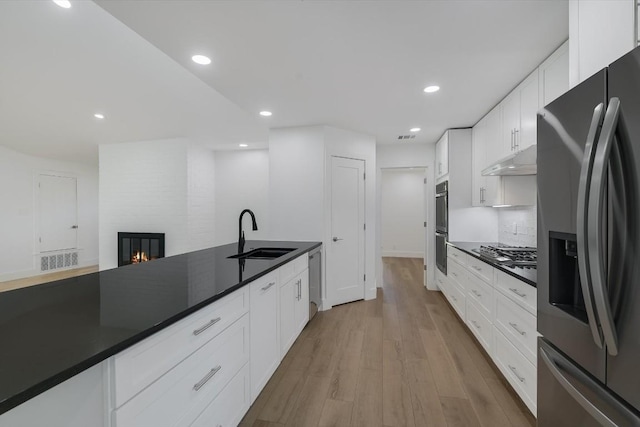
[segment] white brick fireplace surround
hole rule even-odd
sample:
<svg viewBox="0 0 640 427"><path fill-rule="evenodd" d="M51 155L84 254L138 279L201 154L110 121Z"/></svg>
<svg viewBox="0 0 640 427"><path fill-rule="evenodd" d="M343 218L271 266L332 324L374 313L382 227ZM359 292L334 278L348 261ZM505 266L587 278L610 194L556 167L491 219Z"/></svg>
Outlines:
<svg viewBox="0 0 640 427"><path fill-rule="evenodd" d="M99 150L99 266L101 270L117 267L117 232L140 232L165 233L165 257L209 247L214 245L214 153L190 143L186 138L116 144L100 145Z"/></svg>

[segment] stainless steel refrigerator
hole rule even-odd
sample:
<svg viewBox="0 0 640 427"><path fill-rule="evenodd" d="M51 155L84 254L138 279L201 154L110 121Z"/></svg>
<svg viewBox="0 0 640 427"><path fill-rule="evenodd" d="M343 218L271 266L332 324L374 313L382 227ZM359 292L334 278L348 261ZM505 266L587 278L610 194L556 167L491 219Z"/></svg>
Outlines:
<svg viewBox="0 0 640 427"><path fill-rule="evenodd" d="M636 49L580 84L541 110L538 115L538 331L542 336L538 342L538 425L542 427L588 426L640 426L640 50Z"/></svg>

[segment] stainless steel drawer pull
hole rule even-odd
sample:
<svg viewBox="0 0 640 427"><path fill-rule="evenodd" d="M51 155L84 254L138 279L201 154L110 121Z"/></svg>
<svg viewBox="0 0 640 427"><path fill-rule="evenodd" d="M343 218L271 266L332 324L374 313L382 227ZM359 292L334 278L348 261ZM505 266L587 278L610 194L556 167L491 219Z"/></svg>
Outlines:
<svg viewBox="0 0 640 427"><path fill-rule="evenodd" d="M453 295L451 295L452 299L457 302L457 298Z"/></svg>
<svg viewBox="0 0 640 427"><path fill-rule="evenodd" d="M478 297L480 297L483 295L481 294L474 289L473 291L472 289L472 293Z"/></svg>
<svg viewBox="0 0 640 427"><path fill-rule="evenodd" d="M456 277L457 277L457 274L453 272L451 272L452 275Z"/></svg>
<svg viewBox="0 0 640 427"><path fill-rule="evenodd" d="M517 288L510 288L508 289L517 295L521 297L525 297L528 295L525 293L520 292Z"/></svg>
<svg viewBox="0 0 640 427"><path fill-rule="evenodd" d="M221 317L216 317L218 318L213 319L209 322L201 327L193 331L193 335L198 335L217 323L221 320Z"/></svg>
<svg viewBox="0 0 640 427"><path fill-rule="evenodd" d="M201 379L198 383L194 384L193 388L195 391L199 391L221 368L220 364L214 368Z"/></svg>
<svg viewBox="0 0 640 427"><path fill-rule="evenodd" d="M509 321L509 325L521 335L524 336L526 335L526 332L521 330L516 323L510 322Z"/></svg>
<svg viewBox="0 0 640 427"><path fill-rule="evenodd" d="M261 288L262 291L266 291L267 290L276 284L274 283L276 282L272 282L270 283L266 286Z"/></svg>
<svg viewBox="0 0 640 427"><path fill-rule="evenodd" d="M514 374L520 382L525 382L525 378L519 375L516 368L514 366L510 365L508 365L510 369Z"/></svg>
<svg viewBox="0 0 640 427"><path fill-rule="evenodd" d="M474 265L474 266L471 267L477 271L479 271L483 270L479 267Z"/></svg>
<svg viewBox="0 0 640 427"><path fill-rule="evenodd" d="M471 322L477 329L481 329L480 325L474 320L471 320Z"/></svg>

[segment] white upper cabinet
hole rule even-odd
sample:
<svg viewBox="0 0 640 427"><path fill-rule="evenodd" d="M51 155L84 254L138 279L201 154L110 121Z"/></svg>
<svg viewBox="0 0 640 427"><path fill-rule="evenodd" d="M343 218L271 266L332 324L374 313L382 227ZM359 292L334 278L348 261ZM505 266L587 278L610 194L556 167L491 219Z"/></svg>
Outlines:
<svg viewBox="0 0 640 427"><path fill-rule="evenodd" d="M448 132L445 132L436 145L435 156L435 160L436 162L435 167L436 179L440 178L448 174L449 170L449 149Z"/></svg>
<svg viewBox="0 0 640 427"><path fill-rule="evenodd" d="M501 203L500 198L500 177L488 176L482 176L481 173L489 164L490 157L494 155L497 146L501 145L502 138L500 126L500 110L496 107L473 127L472 132L472 206L492 206Z"/></svg>
<svg viewBox="0 0 640 427"><path fill-rule="evenodd" d="M567 41L548 58L541 64L538 70L539 86L539 99L541 108L545 106L567 91L569 88L569 42Z"/></svg>
<svg viewBox="0 0 640 427"><path fill-rule="evenodd" d="M502 149L493 151L489 164L505 157L510 154L523 150L536 143L536 116L539 106L538 70L535 70L503 100L500 105L502 110Z"/></svg>

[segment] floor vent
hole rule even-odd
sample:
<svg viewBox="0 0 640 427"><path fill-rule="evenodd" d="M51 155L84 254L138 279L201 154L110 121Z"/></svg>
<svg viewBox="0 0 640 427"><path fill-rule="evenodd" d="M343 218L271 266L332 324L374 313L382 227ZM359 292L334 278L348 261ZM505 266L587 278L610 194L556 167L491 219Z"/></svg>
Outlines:
<svg viewBox="0 0 640 427"><path fill-rule="evenodd" d="M45 255L41 256L41 271L47 271L61 269L78 266L78 251L68 252L60 253L52 255Z"/></svg>

